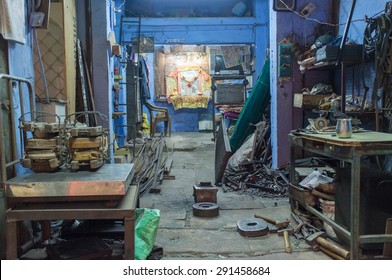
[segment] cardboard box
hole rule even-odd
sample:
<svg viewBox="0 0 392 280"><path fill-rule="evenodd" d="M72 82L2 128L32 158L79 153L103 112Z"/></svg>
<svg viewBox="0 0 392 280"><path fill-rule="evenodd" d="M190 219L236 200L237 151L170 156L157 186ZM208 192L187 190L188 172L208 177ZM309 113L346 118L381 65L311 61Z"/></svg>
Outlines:
<svg viewBox="0 0 392 280"><path fill-rule="evenodd" d="M293 106L297 108L310 109L318 108L316 107L318 106L320 101L325 98L330 96L330 94L325 95L325 94L310 95L310 94L295 93L294 96L293 102Z"/></svg>

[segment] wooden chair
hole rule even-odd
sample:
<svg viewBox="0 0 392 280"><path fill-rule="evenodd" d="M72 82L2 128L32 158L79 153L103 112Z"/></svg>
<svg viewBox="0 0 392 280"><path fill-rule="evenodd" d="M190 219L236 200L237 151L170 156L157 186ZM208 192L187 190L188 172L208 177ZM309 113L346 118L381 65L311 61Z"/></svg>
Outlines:
<svg viewBox="0 0 392 280"><path fill-rule="evenodd" d="M164 122L164 136L167 136L168 129L169 131L169 138L171 135L171 116L169 115L168 108L161 107L155 106L148 102L144 102L145 105L149 112L150 120L150 137L154 137L155 132L157 123L162 122Z"/></svg>

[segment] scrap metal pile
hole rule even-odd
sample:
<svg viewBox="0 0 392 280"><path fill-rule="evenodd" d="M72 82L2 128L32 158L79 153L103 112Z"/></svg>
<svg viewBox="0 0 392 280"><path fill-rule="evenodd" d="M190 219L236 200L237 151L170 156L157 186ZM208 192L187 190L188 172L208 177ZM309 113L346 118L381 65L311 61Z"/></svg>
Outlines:
<svg viewBox="0 0 392 280"><path fill-rule="evenodd" d="M150 138L146 139L144 143L139 148L132 160L134 166L135 174L132 183L139 185L139 191L141 196L148 190L150 192L159 193L160 189L159 185L162 183L163 179L175 179L175 177L169 175L169 174L173 160L173 147L169 150L166 144L165 138L161 135L160 137Z"/></svg>
<svg viewBox="0 0 392 280"><path fill-rule="evenodd" d="M222 180L223 184L235 191L240 191L249 193L256 196L271 197L280 197L288 195L288 187L289 183L288 176L288 169L280 170L275 170L271 169L271 160L272 162L271 149L270 123L266 121L262 121L255 125L256 127L255 131L252 135L230 158L226 167Z"/></svg>

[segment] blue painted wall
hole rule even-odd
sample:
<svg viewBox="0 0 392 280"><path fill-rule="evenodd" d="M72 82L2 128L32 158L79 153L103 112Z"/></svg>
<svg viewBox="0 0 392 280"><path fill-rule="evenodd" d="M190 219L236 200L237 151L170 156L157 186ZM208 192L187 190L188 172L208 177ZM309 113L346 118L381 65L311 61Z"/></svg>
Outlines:
<svg viewBox="0 0 392 280"><path fill-rule="evenodd" d="M268 0L252 0L254 17L186 18L141 18L141 32L142 36L153 37L156 45L169 44L199 44L203 45L224 44L251 44L253 47L253 52L256 57L254 80L258 77L263 65L269 38L268 7ZM172 117L172 123L173 131L198 131L198 126L199 118L204 118L207 114L212 120L212 109L211 102L209 102L208 108L174 110L172 105L165 102L156 102L151 99L151 103L160 106L169 108L169 112ZM138 18L124 18L122 28L122 43L129 43L132 37L137 37L138 33ZM150 71L150 90L153 96L154 89L153 54L146 54ZM120 26L115 30L120 34ZM162 130L162 124L157 128ZM224 3L230 5L233 3Z"/></svg>
<svg viewBox="0 0 392 280"><path fill-rule="evenodd" d="M15 76L27 79L34 85L34 63L32 45L33 45L32 36L32 32L31 28L26 28L26 44L22 44L11 41L8 41L8 57L9 75ZM16 105L15 112L15 127L18 128L19 124L18 120L21 115L19 103L23 101L25 114L26 113L30 112L30 105L28 97L28 91L27 86L23 85L24 99L22 100L19 99L19 89L17 86L12 88L14 101ZM17 135L16 139L18 154L19 157L22 157L23 153L21 145L20 136L20 131L21 130L17 129ZM31 172L29 169L23 168L20 164L16 164L16 175L18 176L22 174ZM27 17L29 8L28 5L29 1L25 1L25 19L27 23L28 21Z"/></svg>

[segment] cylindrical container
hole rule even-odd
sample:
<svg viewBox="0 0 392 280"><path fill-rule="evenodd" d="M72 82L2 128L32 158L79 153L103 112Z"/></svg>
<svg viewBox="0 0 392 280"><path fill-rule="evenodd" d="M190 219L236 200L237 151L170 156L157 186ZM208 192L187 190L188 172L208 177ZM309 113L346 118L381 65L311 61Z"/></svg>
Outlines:
<svg viewBox="0 0 392 280"><path fill-rule="evenodd" d="M337 120L336 131L337 137L342 138L350 138L352 135L352 123L351 119L339 119Z"/></svg>

